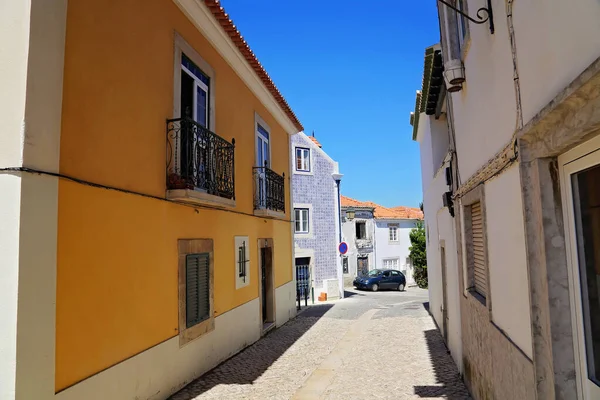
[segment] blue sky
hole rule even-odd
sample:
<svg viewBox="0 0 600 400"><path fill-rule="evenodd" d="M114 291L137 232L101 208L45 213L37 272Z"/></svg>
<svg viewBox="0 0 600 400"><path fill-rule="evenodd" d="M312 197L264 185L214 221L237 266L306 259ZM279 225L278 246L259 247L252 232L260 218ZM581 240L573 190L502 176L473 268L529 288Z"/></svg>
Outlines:
<svg viewBox="0 0 600 400"><path fill-rule="evenodd" d="M401 0L380 0L369 2L350 0L221 0L222 4L303 124L308 135L313 131L327 153L340 164L340 170L344 175L342 182L342 194L362 200L370 200L386 206L418 206L422 196L418 143L412 141L408 115L414 109L415 93L421 86L424 52L425 48L439 41L435 0L413 2Z"/></svg>

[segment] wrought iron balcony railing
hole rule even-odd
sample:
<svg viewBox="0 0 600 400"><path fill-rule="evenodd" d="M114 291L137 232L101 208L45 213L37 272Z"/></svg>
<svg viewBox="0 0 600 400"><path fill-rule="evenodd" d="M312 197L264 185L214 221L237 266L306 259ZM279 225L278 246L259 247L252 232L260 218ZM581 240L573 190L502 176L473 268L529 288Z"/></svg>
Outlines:
<svg viewBox="0 0 600 400"><path fill-rule="evenodd" d="M254 206L255 210L265 209L275 211L285 212L285 174L281 175L278 174L266 166L264 167L253 167L254 179Z"/></svg>
<svg viewBox="0 0 600 400"><path fill-rule="evenodd" d="M229 199L235 199L234 170L234 159L235 139L229 142L207 129L190 118L167 119L167 186L168 190L179 189L187 189L204 191L209 194Z"/></svg>

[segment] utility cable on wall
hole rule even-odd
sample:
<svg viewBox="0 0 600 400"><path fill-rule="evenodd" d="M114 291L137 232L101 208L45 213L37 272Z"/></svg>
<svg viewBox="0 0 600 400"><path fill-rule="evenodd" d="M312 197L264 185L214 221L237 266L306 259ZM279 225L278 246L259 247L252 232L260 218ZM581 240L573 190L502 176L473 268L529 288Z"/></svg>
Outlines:
<svg viewBox="0 0 600 400"><path fill-rule="evenodd" d="M285 222L293 222L292 220L282 219L269 216L257 216L253 214L235 210L207 205L198 205L177 201L169 200L163 197L148 194L120 188L105 185L88 181L63 174L22 167L8 167L6 168L0 168L0 173L4 174L13 173L28 173L32 174L50 176L87 186L120 192L166 202L173 204L176 204L195 209L196 213L200 209L215 210L253 217L257 218L275 220Z"/></svg>

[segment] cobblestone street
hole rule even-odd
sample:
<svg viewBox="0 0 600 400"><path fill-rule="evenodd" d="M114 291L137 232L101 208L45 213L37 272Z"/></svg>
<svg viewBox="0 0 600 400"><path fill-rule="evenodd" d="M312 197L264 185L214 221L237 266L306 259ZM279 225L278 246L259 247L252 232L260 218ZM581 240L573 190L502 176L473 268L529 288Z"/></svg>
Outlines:
<svg viewBox="0 0 600 400"><path fill-rule="evenodd" d="M406 292L348 292L348 297L340 301L310 307L293 320L195 381L173 396L171 400L224 399L448 399L457 400L470 398L460 378L456 367L447 351L442 338L425 308L427 291L410 287Z"/></svg>

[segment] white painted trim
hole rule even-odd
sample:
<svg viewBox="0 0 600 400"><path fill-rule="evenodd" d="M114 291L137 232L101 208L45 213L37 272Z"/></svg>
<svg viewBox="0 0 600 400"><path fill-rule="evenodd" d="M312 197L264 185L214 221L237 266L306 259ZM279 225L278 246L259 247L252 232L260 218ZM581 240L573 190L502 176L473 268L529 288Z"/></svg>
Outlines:
<svg viewBox="0 0 600 400"><path fill-rule="evenodd" d="M215 329L183 347L179 348L179 338L176 336L95 375L51 397L47 396L42 399L53 398L57 400L82 400L131 399L162 399L166 398L193 380L216 366L223 361L260 339L259 321L260 309L260 299L256 298L236 308L214 318Z"/></svg>
<svg viewBox="0 0 600 400"><path fill-rule="evenodd" d="M293 230L295 239L312 239L314 236L313 231L314 233L313 218L313 205L308 203L294 203L292 211ZM295 229L295 221L296 223L295 214L295 209L297 208L308 209L308 218L309 228L308 232L302 232L298 233Z"/></svg>
<svg viewBox="0 0 600 400"><path fill-rule="evenodd" d="M295 279L280 286L275 289L276 309L276 326L280 327L288 321L296 316L297 312L296 307L296 286Z"/></svg>
<svg viewBox="0 0 600 400"><path fill-rule="evenodd" d="M184 52L189 59L193 62L210 78L209 97L209 120L208 129L216 133L215 101L216 87L216 75L215 71L209 63L204 60L201 56L179 33L174 32L174 86L173 91L174 95L173 100L173 114L172 118L178 118L182 117L181 110L181 71L182 69L181 56Z"/></svg>
<svg viewBox="0 0 600 400"><path fill-rule="evenodd" d="M247 61L214 17L211 12L201 0L173 0L174 2L196 27L221 55L279 123L289 135L299 132L293 122L287 115Z"/></svg>
<svg viewBox="0 0 600 400"><path fill-rule="evenodd" d="M58 215L58 178L26 173L0 174L0 262L2 274L0 297L0 399L49 399L54 396L55 378L56 290ZM0 16L0 47L8 56L0 64L2 87L0 98L0 119L4 122L0 135L0 165L10 167L25 167L54 172L59 172L67 4L66 0L49 1L4 2Z"/></svg>
<svg viewBox="0 0 600 400"><path fill-rule="evenodd" d="M257 167L264 167L264 165L259 165L258 158L258 143L257 139L260 137L262 141L266 142L268 146L269 151L268 149L267 167L271 168L271 163L272 153L271 148L272 148L271 144L272 132L270 127L262 117L255 111L254 127L255 137L254 145L255 153L255 161ZM258 127L259 125L268 132L269 137L265 137L263 134L259 132ZM263 151L264 154L264 148Z"/></svg>
<svg viewBox="0 0 600 400"><path fill-rule="evenodd" d="M166 196L167 200L176 201L194 204L205 204L214 206L229 207L235 208L236 204L235 200L225 198L207 193L199 190L183 189L176 189L172 190L167 190Z"/></svg>

